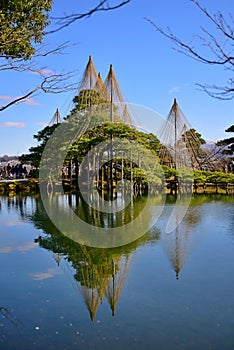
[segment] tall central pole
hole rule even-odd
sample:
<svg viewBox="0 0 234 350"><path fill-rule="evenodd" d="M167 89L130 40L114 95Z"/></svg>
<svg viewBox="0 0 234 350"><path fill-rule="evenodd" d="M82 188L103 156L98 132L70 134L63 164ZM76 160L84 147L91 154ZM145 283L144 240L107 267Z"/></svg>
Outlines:
<svg viewBox="0 0 234 350"><path fill-rule="evenodd" d="M174 131L175 135L174 134L175 138L175 169L177 169L177 104L176 99L174 99L174 103L173 107L175 116L175 127Z"/></svg>
<svg viewBox="0 0 234 350"><path fill-rule="evenodd" d="M112 63L110 66L110 123L114 122L113 121L113 78ZM113 187L113 136L111 133L110 151L110 189L112 193Z"/></svg>
<svg viewBox="0 0 234 350"><path fill-rule="evenodd" d="M90 62L89 71L90 69L89 76L89 102L90 112L91 110L91 104L92 106L91 99L91 95L92 83L92 79L91 64L91 55L89 58Z"/></svg>
<svg viewBox="0 0 234 350"><path fill-rule="evenodd" d="M91 65L92 59L90 55L89 57L89 88L88 95L89 101L87 101L89 106L89 123L91 119L92 98L91 98L92 80L92 76ZM88 150L88 158L87 156L88 164L88 172L87 176L88 180L88 192L89 194L90 186L90 158L89 154L90 150Z"/></svg>
<svg viewBox="0 0 234 350"><path fill-rule="evenodd" d="M110 66L110 79L111 77L110 81L111 85L110 86L110 121L112 124L113 120L113 78L112 63Z"/></svg>

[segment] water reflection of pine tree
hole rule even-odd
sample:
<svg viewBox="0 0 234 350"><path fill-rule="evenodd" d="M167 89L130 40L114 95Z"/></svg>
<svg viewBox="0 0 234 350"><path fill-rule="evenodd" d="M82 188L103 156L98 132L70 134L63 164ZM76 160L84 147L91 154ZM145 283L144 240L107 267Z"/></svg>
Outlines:
<svg viewBox="0 0 234 350"><path fill-rule="evenodd" d="M80 261L78 270L75 276L80 283L80 288L90 315L91 320L93 321L96 315L99 306L105 296L106 296L112 310L112 314L114 315L118 301L120 297L124 282L127 275L129 264L129 256L123 256L120 254L109 255L108 249L88 249L84 246L81 246L84 260Z"/></svg>
<svg viewBox="0 0 234 350"><path fill-rule="evenodd" d="M159 231L150 232L136 241L126 246L111 249L87 247L72 241L68 238L58 233L55 228L54 234L49 225L50 233L46 238L41 236L36 240L40 246L53 252L53 256L59 266L64 269L64 262L62 265L60 260L64 259L65 265L69 270L77 283L75 285L81 293L84 298L85 303L88 309L91 320L93 321L96 315L98 308L105 297L108 301L114 316L117 304L120 298L123 287L127 274L130 262L130 258L135 250L140 246L150 242L154 242L158 240L160 235ZM39 223L45 226L45 221Z"/></svg>
<svg viewBox="0 0 234 350"><path fill-rule="evenodd" d="M179 279L179 275L186 261L191 254L200 237L200 234L194 230L198 224L201 218L201 213L198 206L192 206L193 200L191 200L191 205L181 223L178 222L178 218L176 219L177 225L174 231L168 234L164 233L162 236L164 243L165 248L171 263L176 274L176 279Z"/></svg>
<svg viewBox="0 0 234 350"><path fill-rule="evenodd" d="M179 226L172 232L168 234L164 234L164 240L166 251L176 275L176 279L179 279L179 275L182 268L185 262L188 257L189 251L188 247L189 245L189 241L190 237L189 230L185 230L184 228Z"/></svg>
<svg viewBox="0 0 234 350"><path fill-rule="evenodd" d="M172 263L174 267L174 270L176 274L176 279L180 278L179 277L179 274L182 268L185 258L186 249L187 245L186 235L181 234L181 231L180 233L178 227L175 231L174 242L174 254L170 254L170 258Z"/></svg>
<svg viewBox="0 0 234 350"><path fill-rule="evenodd" d="M44 209L40 198L34 197L30 197L30 210L25 205L22 211L18 209L22 217L32 222L38 230L44 233L34 240L43 248L52 252L53 257L60 269L69 269L65 273L72 273L72 282L76 288L80 291L88 308L91 319L94 320L97 311L104 298L108 300L113 314L115 313L116 307L120 297L127 274L131 256L133 255L137 248L146 244L159 241L160 231L155 229L147 233L139 239L124 246L112 248L97 248L85 246L78 243L61 234L59 230L53 225ZM83 202L76 197L69 197L70 206L74 209L79 207L81 217L92 219L98 225L103 224L99 221L99 217L95 215L95 209L86 208ZM113 221L117 225L122 222L124 215L124 222L128 221L128 214L122 214ZM136 212L146 204L143 198L136 208ZM64 206L64 203L59 196L54 203Z"/></svg>
<svg viewBox="0 0 234 350"><path fill-rule="evenodd" d="M99 261L95 262L95 260L89 252L85 246L80 246L84 254L84 259L79 265L79 278L81 285L81 291L84 297L85 302L89 312L91 320L93 321L96 315L97 310L105 295L105 291L108 285L110 276L109 267L108 261Z"/></svg>
<svg viewBox="0 0 234 350"><path fill-rule="evenodd" d="M106 290L106 296L112 311L112 315L114 316L116 309L122 290L127 274L129 266L130 261L129 256L124 256L122 259L116 262L113 258L112 261L112 277L109 282L109 284Z"/></svg>

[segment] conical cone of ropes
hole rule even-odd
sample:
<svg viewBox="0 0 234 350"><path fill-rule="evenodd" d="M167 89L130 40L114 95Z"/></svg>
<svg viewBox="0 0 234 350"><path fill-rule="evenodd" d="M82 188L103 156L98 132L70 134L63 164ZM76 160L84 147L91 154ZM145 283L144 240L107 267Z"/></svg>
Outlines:
<svg viewBox="0 0 234 350"><path fill-rule="evenodd" d="M93 63L92 56L89 56L89 59L84 71L78 90L80 91L83 90L96 90L96 88L98 76L96 69Z"/></svg>
<svg viewBox="0 0 234 350"><path fill-rule="evenodd" d="M99 92L101 97L104 101L110 101L110 97L105 86L101 76L100 71L97 76L96 87L95 85L95 90Z"/></svg>
<svg viewBox="0 0 234 350"><path fill-rule="evenodd" d="M75 99L79 101L80 109L84 109L89 108L95 105L103 103L107 103L109 101L109 97L104 85L100 74L98 74L92 60L92 56L89 56L89 59L84 71L81 81L79 85Z"/></svg>
<svg viewBox="0 0 234 350"><path fill-rule="evenodd" d="M135 126L131 117L117 81L112 65L111 65L107 76L104 83L100 73L97 73L96 69L93 63L92 57L89 55L89 59L84 71L81 81L79 85L75 99L79 102L80 109L91 108L98 105L101 106L102 104L106 114L107 106L110 105L109 112L109 120L113 122L123 122L131 126Z"/></svg>
<svg viewBox="0 0 234 350"><path fill-rule="evenodd" d="M201 148L202 142L195 129L192 128L186 117L180 108L175 98L174 102L166 119L159 133L159 138L163 146L161 147L160 157L163 164L176 169L184 166L198 169L209 170L215 170L215 166L216 162L212 156Z"/></svg>
<svg viewBox="0 0 234 350"><path fill-rule="evenodd" d="M113 69L112 65L110 65L110 68L107 76L104 83L110 99L109 99L111 107L111 111L110 120L114 122L122 121L123 122L131 126L135 126L127 108L126 102L123 97L119 86Z"/></svg>
<svg viewBox="0 0 234 350"><path fill-rule="evenodd" d="M48 125L48 126L52 126L56 124L58 124L62 122L62 118L59 112L58 108L57 108L49 124Z"/></svg>

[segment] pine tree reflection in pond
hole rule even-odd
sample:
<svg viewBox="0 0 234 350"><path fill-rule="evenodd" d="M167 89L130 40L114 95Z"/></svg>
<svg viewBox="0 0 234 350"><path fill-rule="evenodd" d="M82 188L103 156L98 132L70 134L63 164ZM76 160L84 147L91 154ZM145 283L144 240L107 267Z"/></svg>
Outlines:
<svg viewBox="0 0 234 350"><path fill-rule="evenodd" d="M58 231L50 221L39 198L18 196L1 197L0 240L0 255L2 283L0 291L1 306L10 312L10 318L3 318L0 312L0 342L3 349L47 348L68 349L123 349L134 348L138 350L160 348L178 350L184 348L192 350L213 348L218 349L232 350L234 342L233 334L234 320L232 316L234 312L233 297L234 284L233 271L234 261L233 246L233 196L209 196L199 195L192 198L190 207L183 221L177 229L169 234L164 234L165 226L176 199L168 196L162 215L156 225L144 236L128 245L109 249L89 247L73 241ZM100 225L108 224L108 217L102 219L96 215L95 210L84 208L81 200L74 195L66 195L64 199L76 211L78 206L81 216ZM129 220L134 211L111 218L109 222L118 225L121 220ZM139 202L139 208L145 204L142 198ZM10 320L18 321L17 328ZM155 199L155 205L160 204L160 200ZM58 195L58 203L64 204Z"/></svg>
<svg viewBox="0 0 234 350"><path fill-rule="evenodd" d="M138 246L158 240L160 236L158 229L146 234L136 241L124 246L110 249L90 247L74 242L62 234L51 224L48 218L36 224L46 232L48 232L48 236L44 237L38 237L37 241L42 248L52 250L57 263L60 264L61 258L65 256L75 271L74 278L78 282L80 290L90 315L91 320L94 321L98 309L105 296L110 306L112 315L114 316L116 309L128 271L132 253ZM72 209L78 212L82 219L97 225L104 226L108 223L109 224L118 226L131 220L133 216L137 214L144 205L144 199L139 200L138 206L135 206L135 211L131 206L126 210L117 213L101 214L98 210L98 216L96 210L91 208L84 202L80 196L69 194L67 200ZM33 220L35 223L36 217L41 217L41 215L35 213ZM42 209L38 204L38 211ZM58 198L58 203L62 203Z"/></svg>

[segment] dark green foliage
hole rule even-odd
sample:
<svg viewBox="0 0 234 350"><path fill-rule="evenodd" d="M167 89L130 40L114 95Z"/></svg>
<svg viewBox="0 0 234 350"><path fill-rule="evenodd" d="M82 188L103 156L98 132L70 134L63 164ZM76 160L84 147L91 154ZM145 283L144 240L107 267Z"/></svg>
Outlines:
<svg viewBox="0 0 234 350"><path fill-rule="evenodd" d="M165 179L172 179L176 177L177 177L177 171L173 168L171 168L167 166L163 165L162 167L164 172Z"/></svg>
<svg viewBox="0 0 234 350"><path fill-rule="evenodd" d="M234 132L234 125L231 126L224 131L228 132Z"/></svg>
<svg viewBox="0 0 234 350"><path fill-rule="evenodd" d="M136 142L143 149L145 149L157 156L160 147L160 143L157 137L151 133L147 134L130 127L121 121L117 123L110 123L106 118L105 113L109 114L110 108L108 104L105 111L105 106L106 102L101 97L99 92L92 90L83 90L73 99L75 106L67 119L70 117L74 119L74 126L72 121L69 126L76 128L78 124L83 125L84 121L88 118L82 111L91 106L94 112L96 106L104 104L104 108L100 109L103 115L93 113L92 117L93 123L92 125L97 125L101 119L101 124L92 128L87 131L73 143L67 151L66 162L74 161L82 162L83 159L87 152L100 143L111 139L111 137L115 139L118 138ZM31 162L34 166L39 166L40 161L43 151L48 140L54 131L59 126L57 124L50 127L49 126L38 132L38 134L33 136L39 142L38 146L29 148L30 153L26 155L22 155L20 160L23 162ZM129 149L129 143L125 145ZM97 124L94 122L97 118Z"/></svg>
<svg viewBox="0 0 234 350"><path fill-rule="evenodd" d="M26 60L31 58L35 51L34 45L42 42L45 27L49 24L48 17L48 13L51 9L52 5L52 0L1 0L0 5L0 56L7 58L21 58Z"/></svg>
<svg viewBox="0 0 234 350"><path fill-rule="evenodd" d="M89 90L88 89L80 91L80 93L74 97L73 102L75 105L74 109L72 110L71 114L77 111L96 105L107 103L109 101L102 99L99 92L94 90Z"/></svg>
<svg viewBox="0 0 234 350"><path fill-rule="evenodd" d="M197 147L201 145L206 143L206 141L202 138L200 133L199 133L193 128L190 129L184 133L183 138L184 140Z"/></svg>
<svg viewBox="0 0 234 350"><path fill-rule="evenodd" d="M209 183L219 182L230 183L234 183L234 174L229 173L227 174L226 174L222 172L216 172L208 171L194 170L194 178L195 182L200 183Z"/></svg>
<svg viewBox="0 0 234 350"><path fill-rule="evenodd" d="M232 137L222 140L218 141L217 144L219 146L228 146L228 150L224 151L225 153L223 154L234 154L234 137ZM231 125L231 126L224 131L228 132L234 132L234 125Z"/></svg>

